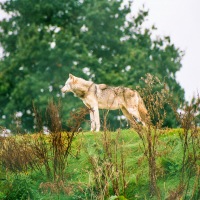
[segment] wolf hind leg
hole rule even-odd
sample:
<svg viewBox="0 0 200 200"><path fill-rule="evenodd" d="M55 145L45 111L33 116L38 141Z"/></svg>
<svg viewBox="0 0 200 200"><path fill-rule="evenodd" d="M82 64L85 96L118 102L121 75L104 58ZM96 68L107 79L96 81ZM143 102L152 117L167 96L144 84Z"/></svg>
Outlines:
<svg viewBox="0 0 200 200"><path fill-rule="evenodd" d="M134 118L132 116L127 110L127 109L123 107L124 108L121 108L122 111L124 115L131 124L134 124L135 122Z"/></svg>
<svg viewBox="0 0 200 200"><path fill-rule="evenodd" d="M132 116L137 123L142 123L145 127L145 123L143 121L137 108L127 108L128 111Z"/></svg>
<svg viewBox="0 0 200 200"><path fill-rule="evenodd" d="M137 108L125 108L121 111L124 113L126 113L124 115L129 117L127 118L131 121L137 122L138 123L142 123L145 127L145 124L142 119ZM123 111L124 109L124 112Z"/></svg>

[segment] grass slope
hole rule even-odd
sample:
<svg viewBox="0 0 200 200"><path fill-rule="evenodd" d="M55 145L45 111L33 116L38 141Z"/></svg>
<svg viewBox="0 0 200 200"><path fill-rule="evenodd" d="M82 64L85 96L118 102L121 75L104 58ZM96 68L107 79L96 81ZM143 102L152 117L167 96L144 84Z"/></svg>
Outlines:
<svg viewBox="0 0 200 200"><path fill-rule="evenodd" d="M15 199L17 195L22 199L27 199L26 194L23 198L23 195L28 193L29 199L37 199L50 200L58 199L62 200L83 199L101 199L101 195L107 196L107 199L118 199L114 196L117 190L122 199L156 199L155 197L151 197L149 191L149 175L148 162L145 155L145 151L142 142L137 133L132 130L123 130L118 132L96 133L86 132L80 133L75 137L72 145L70 154L67 160L67 164L63 173L63 179L55 181L46 177L44 167L39 170L34 170L28 169L24 172L17 172L13 173L7 170L2 163L0 178L0 199ZM158 143L156 160L157 168L157 182L161 195L161 199L167 199L172 193L177 191L180 183L183 154L183 150L179 135L183 133L181 129L163 130ZM188 200L193 191L192 187L195 181L195 176L191 176L189 180L190 184L188 190ZM32 138L36 136L18 136L14 139L20 140L25 137ZM49 136L44 136L46 141L49 141ZM63 138L67 133L63 133Z"/></svg>

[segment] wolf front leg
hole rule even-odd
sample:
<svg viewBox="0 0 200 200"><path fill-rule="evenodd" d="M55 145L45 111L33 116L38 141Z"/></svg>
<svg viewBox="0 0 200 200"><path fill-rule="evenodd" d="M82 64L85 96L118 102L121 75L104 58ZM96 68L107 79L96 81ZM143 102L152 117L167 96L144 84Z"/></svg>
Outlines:
<svg viewBox="0 0 200 200"><path fill-rule="evenodd" d="M91 131L95 131L95 123L94 110L92 109L90 109L90 119L91 127Z"/></svg>
<svg viewBox="0 0 200 200"><path fill-rule="evenodd" d="M99 112L98 105L93 108L94 112L94 119L96 128L96 132L99 132L100 130L100 123Z"/></svg>
<svg viewBox="0 0 200 200"><path fill-rule="evenodd" d="M100 129L100 123L99 112L97 99L93 96L86 96L88 97L84 99L83 102L89 109L90 111L90 115L91 127L91 131L95 131L96 129L97 133Z"/></svg>

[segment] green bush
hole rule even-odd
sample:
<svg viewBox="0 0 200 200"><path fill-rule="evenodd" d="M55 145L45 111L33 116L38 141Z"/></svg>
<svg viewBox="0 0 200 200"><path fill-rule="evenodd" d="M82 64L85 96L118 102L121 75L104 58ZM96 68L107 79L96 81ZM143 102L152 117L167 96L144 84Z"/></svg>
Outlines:
<svg viewBox="0 0 200 200"><path fill-rule="evenodd" d="M20 200L35 199L34 197L34 193L31 186L32 186L32 182L29 178L25 177L16 177L12 182L9 187L9 191L8 189L7 192L5 199L4 197L3 200Z"/></svg>
<svg viewBox="0 0 200 200"><path fill-rule="evenodd" d="M176 173L181 171L181 167L182 167L181 163L178 163L181 161L176 160L176 161L170 158L163 157L161 160L161 165L164 169L164 172L171 175L177 174Z"/></svg>

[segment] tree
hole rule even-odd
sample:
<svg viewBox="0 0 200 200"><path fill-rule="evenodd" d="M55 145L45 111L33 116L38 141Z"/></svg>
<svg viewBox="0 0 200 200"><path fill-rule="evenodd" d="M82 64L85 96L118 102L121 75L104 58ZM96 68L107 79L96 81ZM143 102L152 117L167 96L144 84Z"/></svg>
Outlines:
<svg viewBox="0 0 200 200"><path fill-rule="evenodd" d="M165 80L170 91L179 99L179 103L184 100L184 92L180 85L177 83L175 74L181 67L181 60L183 53L171 43L169 37L160 38L153 40L151 36L154 28L143 30L142 25L146 16L148 16L148 12L140 10L137 16L131 17L127 20L127 16L130 12L130 4L124 5L122 0L59 0L55 1L47 0L36 0L32 1L20 0L9 0L1 4L1 8L11 15L9 19L1 21L0 26L0 35L1 39L0 43L4 51L4 55L0 62L0 104L2 105L0 109L0 116L4 116L0 122L5 126L10 126L14 123L13 118L14 114L19 111L23 114L21 118L23 129L31 130L34 125L32 106L33 101L44 113L48 100L52 98L63 99L60 89L68 77L68 73L72 73L77 76L92 80L99 83L106 83L112 85L121 85L130 87L134 89L136 85L141 84L140 78L148 73L158 76L161 80ZM66 120L71 110L83 104L72 95L68 95L63 102L63 109L64 119ZM175 125L175 118L169 117L166 122L167 127ZM114 128L113 119L111 122ZM120 115L119 110L116 115Z"/></svg>

